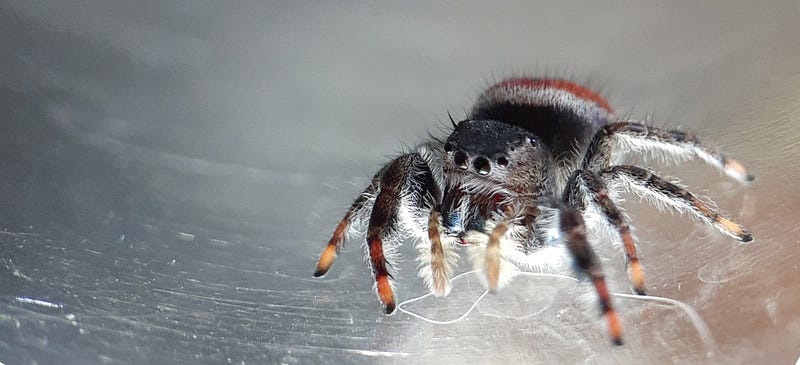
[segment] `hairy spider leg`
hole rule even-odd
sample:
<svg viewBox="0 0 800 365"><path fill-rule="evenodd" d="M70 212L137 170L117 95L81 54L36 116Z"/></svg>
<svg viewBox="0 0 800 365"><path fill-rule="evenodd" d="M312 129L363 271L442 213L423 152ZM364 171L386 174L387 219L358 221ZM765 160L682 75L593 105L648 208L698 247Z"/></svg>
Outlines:
<svg viewBox="0 0 800 365"><path fill-rule="evenodd" d="M376 288L379 299L383 304L385 313L390 315L395 309L396 305L392 285L392 278L388 270L388 264L385 254L384 241L390 236L398 221L398 214L409 184L409 180L414 177L413 172L416 154L404 154L389 163L384 173L381 177L380 188L370 215L367 236L367 249L369 256L369 260L376 282Z"/></svg>
<svg viewBox="0 0 800 365"><path fill-rule="evenodd" d="M335 229L326 247L323 251L317 264L317 267L314 273L314 277L320 277L327 273L344 244L346 236L352 224L371 197L375 194L380 184L381 177L387 167L383 167L373 178L369 186L359 195L348 209L344 216Z"/></svg>
<svg viewBox="0 0 800 365"><path fill-rule="evenodd" d="M428 223L428 238L430 242L430 247L429 251L430 257L429 262L424 262L420 265L428 265L430 270L430 283L426 283L436 296L444 296L448 294L450 290L450 278L452 274L450 265L448 263L446 253L441 238L442 231L440 222L441 220L441 213L433 208L430 213Z"/></svg>
<svg viewBox="0 0 800 365"><path fill-rule="evenodd" d="M609 332L613 343L616 345L622 345L622 328L618 317L612 305L610 294L608 290L602 268L593 250L587 241L585 224L580 214L572 208L565 207L560 210L560 230L565 238L565 242L577 266L589 277L593 284L598 295L600 307L603 314L607 318Z"/></svg>
<svg viewBox="0 0 800 365"><path fill-rule="evenodd" d="M495 226L490 235L485 252L485 269L487 277L489 291L493 293L497 290L500 276L501 260L501 251L500 242L508 230L509 220L502 220Z"/></svg>
<svg viewBox="0 0 800 365"><path fill-rule="evenodd" d="M752 181L756 178L746 171L745 167L739 162L720 153L715 152L703 145L697 137L688 133L672 129L662 129L635 122L620 122L609 124L598 130L589 145L582 164L583 169L599 170L610 165L610 154L615 147L625 151L632 150L642 152L663 152L664 157L682 160L697 156L706 163L719 169L729 176L743 183Z"/></svg>
<svg viewBox="0 0 800 365"><path fill-rule="evenodd" d="M587 194L592 204L599 208L609 224L617 230L621 238L626 255L630 279L636 293L640 295L645 295L645 275L637 255L637 250L630 227L623 213L609 196L608 188L602 178L595 173L587 170L576 170L569 179L564 194L564 200L581 212L585 213L584 200Z"/></svg>
<svg viewBox="0 0 800 365"><path fill-rule="evenodd" d="M753 240L751 233L739 224L734 222L698 198L686 189L662 178L647 169L630 165L617 165L602 171L602 175L610 179L622 180L623 186L646 198L659 205L669 206L679 211L687 210L729 236L746 243Z"/></svg>

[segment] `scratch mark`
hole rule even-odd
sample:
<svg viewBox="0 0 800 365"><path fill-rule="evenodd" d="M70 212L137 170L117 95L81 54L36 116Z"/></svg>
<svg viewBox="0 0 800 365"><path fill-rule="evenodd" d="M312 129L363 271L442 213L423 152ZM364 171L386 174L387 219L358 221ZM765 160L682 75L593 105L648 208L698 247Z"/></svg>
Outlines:
<svg viewBox="0 0 800 365"><path fill-rule="evenodd" d="M37 233L33 233L17 232L4 231L0 231L0 234L14 237L18 238L31 237L36 237L41 236Z"/></svg>
<svg viewBox="0 0 800 365"><path fill-rule="evenodd" d="M710 351L710 355L716 352L717 347L710 330L696 311L690 306L682 302L669 298L654 296L644 296L622 293L611 292L611 294L616 297L644 301L658 302L672 305L683 311L688 317L703 342ZM438 324L451 324L462 320L470 314L480 301L481 301L489 291L485 290L482 295L478 297L469 309L459 317L453 320L447 321L437 321L407 310L403 307L433 295L431 293L404 301L398 305L398 309L402 312L429 323ZM519 274L538 277L552 277L566 279L579 282L579 279L565 275L550 273L517 272ZM452 278L451 282L466 275L477 272L477 270L473 270L461 274ZM800 365L800 360L796 365Z"/></svg>
<svg viewBox="0 0 800 365"><path fill-rule="evenodd" d="M410 355L410 353L399 352L379 351L360 350L350 349L351 350L345 349L347 351L359 354L366 356L377 357L391 357L395 356L406 357Z"/></svg>
<svg viewBox="0 0 800 365"><path fill-rule="evenodd" d="M47 301L39 299L17 296L15 300L20 303L37 305L40 306L53 309L63 309L63 304L54 303Z"/></svg>
<svg viewBox="0 0 800 365"><path fill-rule="evenodd" d="M342 189L338 187L329 183L324 183L321 185L329 188L333 190L337 190L338 191Z"/></svg>

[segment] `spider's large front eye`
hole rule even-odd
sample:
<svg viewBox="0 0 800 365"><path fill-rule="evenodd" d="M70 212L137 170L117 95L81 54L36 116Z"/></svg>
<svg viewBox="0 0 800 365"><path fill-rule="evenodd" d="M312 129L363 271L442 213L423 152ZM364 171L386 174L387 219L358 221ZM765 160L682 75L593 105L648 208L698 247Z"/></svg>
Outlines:
<svg viewBox="0 0 800 365"><path fill-rule="evenodd" d="M537 147L538 143L536 139L530 138L526 138L526 140L533 148Z"/></svg>
<svg viewBox="0 0 800 365"><path fill-rule="evenodd" d="M446 142L443 147L445 152L451 152L453 150L453 146L450 142Z"/></svg>
<svg viewBox="0 0 800 365"><path fill-rule="evenodd" d="M476 172L481 175L488 175L490 171L491 167L488 159L484 157L477 157L473 162L473 166Z"/></svg>
<svg viewBox="0 0 800 365"><path fill-rule="evenodd" d="M468 157L466 153L462 151L459 151L455 153L454 158L454 163L462 170L466 170L468 167L466 163Z"/></svg>

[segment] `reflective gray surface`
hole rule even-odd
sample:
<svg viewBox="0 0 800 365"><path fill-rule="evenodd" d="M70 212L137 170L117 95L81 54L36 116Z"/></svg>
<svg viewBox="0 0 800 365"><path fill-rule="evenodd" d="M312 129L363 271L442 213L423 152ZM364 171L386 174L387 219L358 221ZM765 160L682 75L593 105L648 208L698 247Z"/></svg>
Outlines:
<svg viewBox="0 0 800 365"><path fill-rule="evenodd" d="M64 2L4 1L0 7L0 362L5 364L162 363L609 363L643 360L653 363L794 363L800 354L800 289L797 160L800 156L800 6L795 2L707 2L697 5L506 4L370 5L355 2L317 3L129 2L76 1ZM356 239L349 243L325 279L311 279L314 263L343 211L382 162L446 123L448 110L459 116L489 80L528 72L573 77L600 89L620 112L696 131L747 165L758 179L746 188L695 162L657 168L667 175L680 176L693 190L710 196L754 234L755 244L741 245L684 217L664 215L632 198L625 204L638 230L650 295L675 299L695 309L709 329L715 345L704 343L686 313L675 306L615 298L624 325L626 346L613 349L597 314L590 286L550 277L520 277L499 294L484 298L467 317L451 325L430 324L404 313L382 316ZM408 308L439 320L453 319L466 312L482 291L473 276L459 279L448 299L424 299ZM400 300L424 295L409 246L397 278ZM620 253L599 246L613 291L628 291Z"/></svg>

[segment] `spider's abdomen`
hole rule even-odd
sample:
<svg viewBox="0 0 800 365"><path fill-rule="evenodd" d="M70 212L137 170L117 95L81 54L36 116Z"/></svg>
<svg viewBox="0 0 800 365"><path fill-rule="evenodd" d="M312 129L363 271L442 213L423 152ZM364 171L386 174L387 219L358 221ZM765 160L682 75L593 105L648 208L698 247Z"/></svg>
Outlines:
<svg viewBox="0 0 800 365"><path fill-rule="evenodd" d="M470 118L476 120L494 120L523 128L537 135L558 160L568 160L576 157L574 152L586 143L596 130L610 122L614 115L613 110L605 99L595 92L578 84L563 80L535 78L510 78L493 85L481 94L471 112Z"/></svg>

